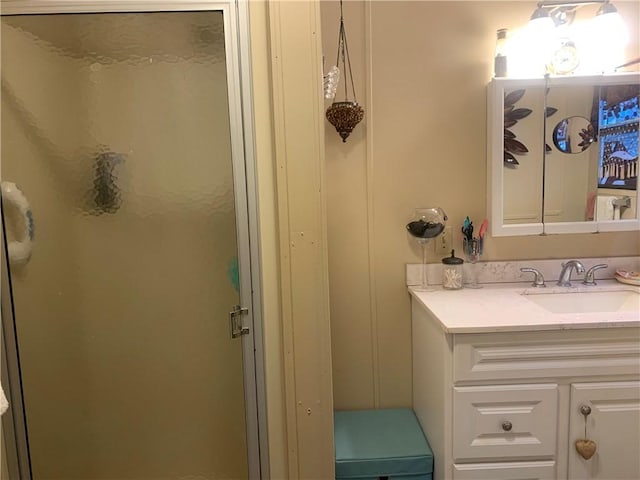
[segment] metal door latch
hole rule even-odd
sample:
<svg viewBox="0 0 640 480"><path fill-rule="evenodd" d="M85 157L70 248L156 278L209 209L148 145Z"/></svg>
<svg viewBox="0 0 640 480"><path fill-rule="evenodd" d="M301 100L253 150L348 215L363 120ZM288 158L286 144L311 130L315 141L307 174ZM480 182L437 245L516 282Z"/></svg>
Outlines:
<svg viewBox="0 0 640 480"><path fill-rule="evenodd" d="M238 305L235 305L229 313L230 330L232 338L236 338L242 335L247 335L250 331L249 327L242 326L242 315L248 315L248 308L242 308Z"/></svg>

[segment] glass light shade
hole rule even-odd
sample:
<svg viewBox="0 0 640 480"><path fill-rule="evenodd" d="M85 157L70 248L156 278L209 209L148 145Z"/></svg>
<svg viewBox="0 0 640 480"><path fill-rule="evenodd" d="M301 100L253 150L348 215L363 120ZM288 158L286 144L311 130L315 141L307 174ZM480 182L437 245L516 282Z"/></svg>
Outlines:
<svg viewBox="0 0 640 480"><path fill-rule="evenodd" d="M528 24L529 28L537 31L549 33L553 31L555 24L553 20L547 11L539 7L533 14Z"/></svg>
<svg viewBox="0 0 640 480"><path fill-rule="evenodd" d="M538 6L534 11L530 19L532 21L546 18L550 18L550 16L549 11L540 6Z"/></svg>
<svg viewBox="0 0 640 480"><path fill-rule="evenodd" d="M525 26L515 31L509 40L508 48L509 66L509 77L535 77L544 75L546 71L546 65L550 55L552 41L555 37L555 27L553 21L550 17L542 17L531 21Z"/></svg>
<svg viewBox="0 0 640 480"><path fill-rule="evenodd" d="M597 67L599 71L609 72L614 70L616 66L625 62L625 54L624 50L629 39L626 25L617 10L611 4L605 4L591 22L592 38L594 39L592 47ZM605 10L605 6L611 7Z"/></svg>
<svg viewBox="0 0 640 480"><path fill-rule="evenodd" d="M552 18L548 16L544 17L538 17L529 21L527 28L531 33L543 38L550 35L554 32L555 24Z"/></svg>
<svg viewBox="0 0 640 480"><path fill-rule="evenodd" d="M619 47L623 47L629 42L628 34L626 26L620 14L614 8L613 11L607 11L605 10L594 17L593 22L594 33L603 41Z"/></svg>

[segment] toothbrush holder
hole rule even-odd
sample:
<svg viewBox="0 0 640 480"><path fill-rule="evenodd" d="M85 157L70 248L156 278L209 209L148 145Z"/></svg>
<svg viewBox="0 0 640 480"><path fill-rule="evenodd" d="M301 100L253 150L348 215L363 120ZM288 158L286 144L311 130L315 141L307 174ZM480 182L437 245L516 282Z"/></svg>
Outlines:
<svg viewBox="0 0 640 480"><path fill-rule="evenodd" d="M470 288L483 288L477 281L476 263L479 261L483 251L483 238L471 237L473 238L463 237L463 248L466 262L470 264L469 268L470 276L469 282L465 283L465 287Z"/></svg>

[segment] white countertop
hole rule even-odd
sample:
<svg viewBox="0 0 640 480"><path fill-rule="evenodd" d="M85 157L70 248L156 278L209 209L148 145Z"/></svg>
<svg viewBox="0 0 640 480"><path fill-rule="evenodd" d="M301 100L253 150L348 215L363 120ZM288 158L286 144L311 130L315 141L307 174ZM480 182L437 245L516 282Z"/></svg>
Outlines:
<svg viewBox="0 0 640 480"><path fill-rule="evenodd" d="M590 328L639 327L640 323L640 287L622 284L614 280L599 280L597 286L585 286L579 283L569 288L550 285L543 289L533 288L530 282L524 283L487 284L480 289L445 290L438 286L432 291L419 291L414 287L409 287L409 291L413 299L429 311L440 323L445 332L452 333L477 333L519 331L579 329ZM638 293L638 307L637 311L583 313L552 313L526 298L526 294L606 291L628 290Z"/></svg>

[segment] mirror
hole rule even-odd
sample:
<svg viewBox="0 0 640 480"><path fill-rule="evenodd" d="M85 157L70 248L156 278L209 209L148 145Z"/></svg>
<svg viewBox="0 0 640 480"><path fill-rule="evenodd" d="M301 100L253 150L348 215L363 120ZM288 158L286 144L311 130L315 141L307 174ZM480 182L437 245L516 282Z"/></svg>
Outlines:
<svg viewBox="0 0 640 480"><path fill-rule="evenodd" d="M493 236L633 230L640 229L637 188L640 73L634 73L581 77L557 77L534 79L494 79L490 85L488 100L489 131L488 146L488 199Z"/></svg>
<svg viewBox="0 0 640 480"><path fill-rule="evenodd" d="M586 212L589 195L597 190L597 177L598 147L589 138L594 139L596 119L592 122L594 106L597 111L598 92L599 88L591 83L583 85L565 85L549 86L546 90L546 108L549 113L545 135L546 149L544 173L544 185L545 195L543 204L544 214L544 223L581 222L593 220L593 216Z"/></svg>
<svg viewBox="0 0 640 480"><path fill-rule="evenodd" d="M503 137L499 141L502 145L502 158L504 165L501 172L503 176L501 183L503 190L503 212L500 223L507 225L542 223L543 185L543 170L544 144L540 141L544 125L544 84L539 85L523 88L516 86L504 90L503 120ZM541 181L530 181L535 178Z"/></svg>

